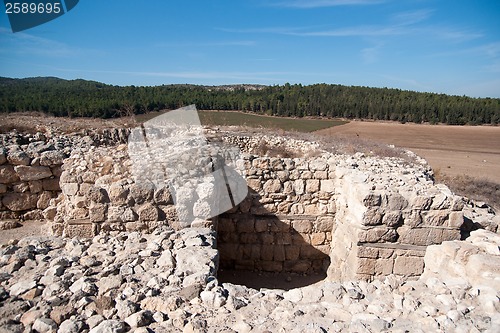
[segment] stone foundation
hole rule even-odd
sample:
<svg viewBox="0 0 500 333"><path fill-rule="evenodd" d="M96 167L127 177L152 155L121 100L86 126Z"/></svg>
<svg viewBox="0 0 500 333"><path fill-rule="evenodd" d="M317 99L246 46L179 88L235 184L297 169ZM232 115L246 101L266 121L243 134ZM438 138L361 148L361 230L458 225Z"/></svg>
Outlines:
<svg viewBox="0 0 500 333"><path fill-rule="evenodd" d="M164 224L178 230L191 226L199 227L215 225L218 233L218 247L223 268L286 272L310 272L327 271L329 280L371 279L392 274L408 277L417 276L423 272L423 258L427 246L449 240L460 239L460 228L463 222L462 199L451 194L447 188L433 184L427 165L411 164L401 159L369 157L359 154L352 156L324 154L315 158L291 158L246 156L238 163L243 166L249 194L238 206L210 220L200 219L188 226L180 222L170 194L167 189L155 189L137 185L130 171L131 165L126 145L111 148L92 148L86 153L78 152L65 161L60 183L65 200L45 210L54 212L53 232L70 236L92 236L99 232L141 230L149 232ZM193 203L202 198L192 197Z"/></svg>

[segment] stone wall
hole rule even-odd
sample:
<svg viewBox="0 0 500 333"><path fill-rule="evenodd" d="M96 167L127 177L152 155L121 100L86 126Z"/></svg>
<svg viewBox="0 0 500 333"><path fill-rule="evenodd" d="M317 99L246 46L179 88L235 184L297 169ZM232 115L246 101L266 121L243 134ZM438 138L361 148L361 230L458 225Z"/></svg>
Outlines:
<svg viewBox="0 0 500 333"><path fill-rule="evenodd" d="M332 248L331 256L332 264L328 273L331 279L369 279L374 276L399 275L407 277L420 275L424 268L423 257L428 246L450 240L459 240L461 236L460 229L464 221L462 210L464 203L463 199L452 194L447 187L433 184L426 169L407 165L396 159L373 159L360 155L350 158L337 167L335 187L342 194L337 197L337 213L335 223L335 230L332 237L337 243Z"/></svg>
<svg viewBox="0 0 500 333"><path fill-rule="evenodd" d="M60 191L59 178L63 161L65 155L64 151L58 150L54 144L45 140L43 136L25 138L21 136L16 139L4 140L3 144L0 148L0 220L13 219L30 220L43 218L42 210L48 207L51 199L57 196Z"/></svg>
<svg viewBox="0 0 500 333"><path fill-rule="evenodd" d="M297 158L275 158L251 156L245 159L245 174L249 188L249 195L237 208L219 216L218 233L219 248L221 259L220 267L252 270L297 272L326 271L330 261L329 256L336 209L334 179L335 159L314 159L310 161Z"/></svg>
<svg viewBox="0 0 500 333"><path fill-rule="evenodd" d="M326 271L330 280L370 279L391 274L409 277L421 274L424 266L423 257L427 246L461 238L460 229L463 222L462 199L451 194L446 187L433 184L427 164L412 163L396 158L369 157L359 153L353 156L335 155L323 152L319 157L302 158L260 157L248 154L238 163L243 166L249 194L238 206L211 220L199 219L194 227L215 225L218 231L218 246L221 256L221 267L227 268L299 272ZM131 172L131 163L125 144L114 147L91 148L85 152L76 152L65 161L60 179L63 197L52 201L53 205L45 210L45 215L52 220L52 231L59 235L90 237L100 232L144 230L150 232L161 225L167 225L179 230L187 226L180 222L171 194L164 188L159 189L136 184ZM200 200L193 191L192 201Z"/></svg>

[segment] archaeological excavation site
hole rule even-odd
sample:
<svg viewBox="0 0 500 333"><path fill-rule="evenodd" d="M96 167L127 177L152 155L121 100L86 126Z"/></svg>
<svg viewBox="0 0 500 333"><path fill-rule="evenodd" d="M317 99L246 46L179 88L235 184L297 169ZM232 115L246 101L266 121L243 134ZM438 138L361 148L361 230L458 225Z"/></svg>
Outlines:
<svg viewBox="0 0 500 333"><path fill-rule="evenodd" d="M1 134L0 167L0 227L10 230L30 220L40 224L38 235L8 239L0 248L0 332L355 332L497 332L500 322L500 251L499 218L490 206L453 194L445 185L435 183L428 163L409 151L396 158L362 153L346 154L329 152L317 143L269 133L246 135L230 128L194 129L189 125L166 137L164 125L62 134L49 132L32 134L12 133ZM263 151L263 147L274 147L273 154Z"/></svg>

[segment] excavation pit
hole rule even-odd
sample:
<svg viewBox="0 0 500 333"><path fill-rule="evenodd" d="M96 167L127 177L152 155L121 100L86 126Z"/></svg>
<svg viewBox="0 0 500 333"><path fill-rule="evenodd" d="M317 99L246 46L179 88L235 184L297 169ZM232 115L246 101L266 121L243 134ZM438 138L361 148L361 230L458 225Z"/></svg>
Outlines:
<svg viewBox="0 0 500 333"><path fill-rule="evenodd" d="M272 214L262 215L257 215L237 213L230 214L226 213L219 217L217 229L219 257L219 271L218 276L220 281L241 284L254 288L271 288L288 289L305 286L319 281L325 278L330 262L331 227L333 222L333 218L327 223L327 218L323 218L323 223L316 223L316 217L304 216L277 216Z"/></svg>

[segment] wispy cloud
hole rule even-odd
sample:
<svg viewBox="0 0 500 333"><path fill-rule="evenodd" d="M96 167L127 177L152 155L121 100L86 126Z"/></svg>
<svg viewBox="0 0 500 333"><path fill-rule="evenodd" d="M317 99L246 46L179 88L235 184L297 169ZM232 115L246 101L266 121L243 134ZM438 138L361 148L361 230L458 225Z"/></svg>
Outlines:
<svg viewBox="0 0 500 333"><path fill-rule="evenodd" d="M342 6L368 5L374 5L384 3L388 0L329 0L295 0L293 1L283 1L269 4L272 6L294 8L302 8L306 9L313 8L329 7Z"/></svg>
<svg viewBox="0 0 500 333"><path fill-rule="evenodd" d="M83 54L81 53L94 53L92 54L102 53L101 51L93 50L84 50L80 48L76 48L60 42L26 33L23 32L13 33L8 29L0 27L0 43L2 46L0 53L38 55L48 57L70 57Z"/></svg>
<svg viewBox="0 0 500 333"><path fill-rule="evenodd" d="M398 13L393 16L392 19L397 25L410 25L418 23L423 21L431 17L434 11L435 10L429 9L419 9L421 10L416 10Z"/></svg>
<svg viewBox="0 0 500 333"><path fill-rule="evenodd" d="M377 43L377 44L370 47L365 48L361 50L361 56L364 64L369 64L375 63L379 60L381 48L383 47L383 43Z"/></svg>
<svg viewBox="0 0 500 333"><path fill-rule="evenodd" d="M236 46L249 47L257 45L257 42L253 40L229 40L225 41L218 41L196 42L182 42L174 43L176 42L170 43L158 43L154 46L159 47L232 47Z"/></svg>

